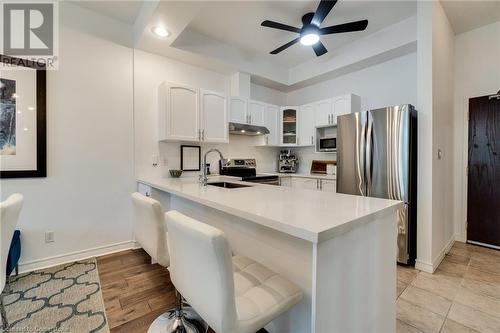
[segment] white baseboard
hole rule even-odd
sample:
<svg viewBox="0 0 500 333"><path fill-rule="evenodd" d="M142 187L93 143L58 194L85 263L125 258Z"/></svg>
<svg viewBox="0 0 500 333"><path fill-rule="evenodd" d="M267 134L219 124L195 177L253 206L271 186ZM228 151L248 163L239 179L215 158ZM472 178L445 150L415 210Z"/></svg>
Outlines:
<svg viewBox="0 0 500 333"><path fill-rule="evenodd" d="M465 243L467 242L466 236L462 234L456 234L455 237L455 241L457 241Z"/></svg>
<svg viewBox="0 0 500 333"><path fill-rule="evenodd" d="M23 273L54 266L97 256L100 256L130 249L141 248L136 241L131 240L127 241L83 250L82 250L56 256L33 260L19 263L19 272Z"/></svg>
<svg viewBox="0 0 500 333"><path fill-rule="evenodd" d="M455 242L455 240L456 236L454 235L448 242L445 247L441 250L439 254L432 262L432 263L424 261L417 259L415 264L415 268L422 271L429 273L434 273L446 255L451 249Z"/></svg>

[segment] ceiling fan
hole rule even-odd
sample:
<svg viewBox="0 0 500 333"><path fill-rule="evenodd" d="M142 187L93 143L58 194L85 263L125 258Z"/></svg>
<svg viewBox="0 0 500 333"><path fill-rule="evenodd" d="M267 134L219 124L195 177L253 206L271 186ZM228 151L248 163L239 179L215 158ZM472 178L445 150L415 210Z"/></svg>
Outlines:
<svg viewBox="0 0 500 333"><path fill-rule="evenodd" d="M266 20L261 23L262 26L298 33L300 36L274 50L269 53L273 54L277 54L300 41L301 44L312 47L315 53L318 57L328 52L327 50L320 40L320 36L324 35L365 30L368 24L368 20L363 20L347 23L321 28L320 26L323 21L337 2L337 0L321 0L317 9L316 12L307 13L302 18L302 28L298 28L277 22Z"/></svg>

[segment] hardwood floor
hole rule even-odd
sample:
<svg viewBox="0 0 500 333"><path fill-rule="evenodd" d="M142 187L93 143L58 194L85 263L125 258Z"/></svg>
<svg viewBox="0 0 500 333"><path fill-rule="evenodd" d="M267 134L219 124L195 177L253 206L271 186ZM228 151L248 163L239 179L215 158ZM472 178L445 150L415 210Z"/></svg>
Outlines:
<svg viewBox="0 0 500 333"><path fill-rule="evenodd" d="M124 251L105 256L97 257L98 269L109 327L112 333L146 333L150 325L156 318L167 310L175 306L175 289L170 280L168 270L158 264L150 265L150 257L145 251L140 249ZM268 333L264 328L256 333ZM213 330L209 329L209 333L215 333Z"/></svg>
<svg viewBox="0 0 500 333"><path fill-rule="evenodd" d="M111 332L132 332L137 333L146 332L153 320L168 309L175 306L175 289L170 280L168 272L165 268L157 264L150 264L150 257L142 249L125 251L97 258L98 269L107 316Z"/></svg>

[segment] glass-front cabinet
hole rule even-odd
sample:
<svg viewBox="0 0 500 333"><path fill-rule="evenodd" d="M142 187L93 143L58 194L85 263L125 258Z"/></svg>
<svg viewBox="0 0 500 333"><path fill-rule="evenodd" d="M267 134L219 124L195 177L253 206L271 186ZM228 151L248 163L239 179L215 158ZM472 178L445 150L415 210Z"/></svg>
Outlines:
<svg viewBox="0 0 500 333"><path fill-rule="evenodd" d="M292 107L289 106L281 108L280 116L281 126L281 145L289 145L293 146L298 144L298 107Z"/></svg>

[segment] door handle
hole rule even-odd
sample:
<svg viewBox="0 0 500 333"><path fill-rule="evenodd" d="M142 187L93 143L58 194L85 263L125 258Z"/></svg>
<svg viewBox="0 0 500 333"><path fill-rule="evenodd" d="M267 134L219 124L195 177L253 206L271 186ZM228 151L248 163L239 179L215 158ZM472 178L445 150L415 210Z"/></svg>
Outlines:
<svg viewBox="0 0 500 333"><path fill-rule="evenodd" d="M328 117L328 124L331 124L331 114L329 114Z"/></svg>
<svg viewBox="0 0 500 333"><path fill-rule="evenodd" d="M205 135L204 131L205 131L203 128L202 133L202 141L206 140L205 139Z"/></svg>
<svg viewBox="0 0 500 333"><path fill-rule="evenodd" d="M313 140L314 142L313 137L314 136L311 136L311 145L315 145L314 144Z"/></svg>

